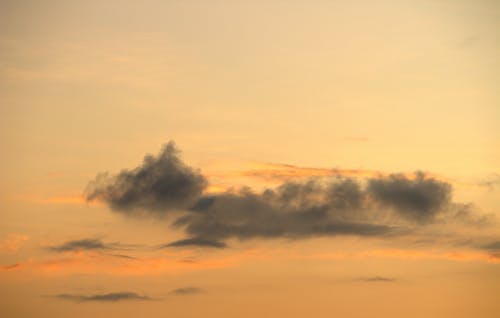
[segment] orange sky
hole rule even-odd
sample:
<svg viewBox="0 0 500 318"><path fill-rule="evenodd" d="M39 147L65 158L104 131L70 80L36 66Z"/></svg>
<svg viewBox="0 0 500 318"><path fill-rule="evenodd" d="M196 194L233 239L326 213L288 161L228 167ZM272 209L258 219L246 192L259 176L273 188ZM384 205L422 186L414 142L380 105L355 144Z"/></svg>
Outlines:
<svg viewBox="0 0 500 318"><path fill-rule="evenodd" d="M190 317L202 315L206 317L498 317L500 284L500 96L498 86L500 79L500 6L493 0L276 1L180 1L0 1L0 219L0 316L10 317ZM166 150L172 140L178 152Z"/></svg>

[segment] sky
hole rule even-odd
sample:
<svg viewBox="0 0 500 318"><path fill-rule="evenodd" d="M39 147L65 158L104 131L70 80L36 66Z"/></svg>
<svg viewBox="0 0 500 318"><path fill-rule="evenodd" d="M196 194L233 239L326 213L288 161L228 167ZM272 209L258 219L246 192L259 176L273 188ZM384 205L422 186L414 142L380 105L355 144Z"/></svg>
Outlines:
<svg viewBox="0 0 500 318"><path fill-rule="evenodd" d="M265 1L215 0L123 1L0 1L0 312L5 317L194 317L335 317L498 317L500 313L500 47L500 4L495 0Z"/></svg>

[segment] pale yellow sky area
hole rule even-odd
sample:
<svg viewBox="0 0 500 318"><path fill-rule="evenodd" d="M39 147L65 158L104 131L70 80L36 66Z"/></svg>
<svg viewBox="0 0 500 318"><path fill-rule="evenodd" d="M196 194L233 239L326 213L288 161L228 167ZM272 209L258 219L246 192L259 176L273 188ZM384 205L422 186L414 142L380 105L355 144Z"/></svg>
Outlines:
<svg viewBox="0 0 500 318"><path fill-rule="evenodd" d="M0 1L0 317L13 317L330 317L499 317L500 309L500 141L500 3L495 0L462 0L244 1L240 0L106 1ZM178 159L208 181L201 186L186 176L190 188L167 200L172 180L167 168L185 177L184 165L161 165L162 146L173 140L180 151ZM128 179L91 188L87 184L105 171L112 177L122 172ZM156 191L133 172L150 172L162 182ZM323 213L343 213L321 233ZM357 206L347 199L353 184L359 186ZM343 183L344 188L326 187L331 180ZM142 158L151 153L151 171Z"/></svg>

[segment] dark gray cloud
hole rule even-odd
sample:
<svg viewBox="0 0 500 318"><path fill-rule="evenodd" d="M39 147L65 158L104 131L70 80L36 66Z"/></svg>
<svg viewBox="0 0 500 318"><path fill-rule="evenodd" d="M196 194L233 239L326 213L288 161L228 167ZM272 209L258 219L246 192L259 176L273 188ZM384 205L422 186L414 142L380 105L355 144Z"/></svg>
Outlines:
<svg viewBox="0 0 500 318"><path fill-rule="evenodd" d="M370 277L362 277L357 279L358 281L369 282L395 282L396 280L397 279L387 277L377 276L374 276Z"/></svg>
<svg viewBox="0 0 500 318"><path fill-rule="evenodd" d="M207 184L205 177L195 170L187 166L180 160L178 151L173 142L169 142L157 156L146 155L141 165L132 170L124 170L114 176L103 174L98 175L94 181L90 182L86 190L86 197L87 201L99 200L107 203L114 210L134 216L140 211L161 216L166 212L173 209L185 209L198 199Z"/></svg>
<svg viewBox="0 0 500 318"><path fill-rule="evenodd" d="M376 202L384 206L392 208L403 216L419 222L425 222L432 221L436 215L449 205L451 197L451 185L445 182L439 181L433 178L429 178L423 173L420 172L415 174L415 179L410 179L403 175L394 174L386 178L373 178L368 181L367 192L374 198Z"/></svg>
<svg viewBox="0 0 500 318"><path fill-rule="evenodd" d="M204 203L204 207L186 215L178 219L174 224L179 227L184 227L186 232L192 236L209 240L222 240L230 238L246 239L255 238L276 238L280 237L297 238L324 235L351 235L373 236L388 235L398 230L394 227L380 224L374 224L356 220L356 216L349 217L347 211L341 208L337 209L325 203L316 205L311 202L303 201L299 198L281 200L278 196L288 197L288 194L266 192L261 195L248 193L244 194L227 194L201 199L211 201L211 205Z"/></svg>
<svg viewBox="0 0 500 318"><path fill-rule="evenodd" d="M326 184L316 180L311 180L305 183L286 183L274 190L268 189L258 195L246 189L238 193L227 193L203 197L192 207L191 211L176 220L173 226L184 227L186 232L193 237L202 238L208 240L222 240L232 238L244 239L257 238L298 238L327 235L345 235L378 236L390 235L400 233L403 229L385 224L380 224L370 219L365 196L358 183L350 179L338 179L334 182Z"/></svg>
<svg viewBox="0 0 500 318"><path fill-rule="evenodd" d="M132 292L117 292L115 293L100 294L90 295L64 294L52 296L59 299L72 301L79 302L112 302L137 300L141 301L150 300L154 300L150 297L142 295Z"/></svg>
<svg viewBox="0 0 500 318"><path fill-rule="evenodd" d="M125 170L113 177L99 177L90 184L87 190L87 199L104 201L113 209L127 215L140 216L147 214L162 216L178 210L177 218L172 225L185 231L188 238L167 244L161 247L199 246L225 248L225 240L233 238L242 240L256 238L303 238L319 236L352 235L374 237L401 235L410 232L415 227L449 218L471 219L467 208L451 215L451 185L420 172L412 176L397 174L373 178L363 181L347 177L317 178L302 182L286 182L274 189L267 189L259 193L254 193L249 189L212 195L204 195L203 190L207 183L205 178L197 171L187 166L179 159L177 150L172 142L165 146L157 157L146 156L142 165L132 170Z"/></svg>
<svg viewBox="0 0 500 318"><path fill-rule="evenodd" d="M181 295L188 295L202 293L203 291L203 290L197 287L182 287L184 288L179 288L171 291L172 294Z"/></svg>
<svg viewBox="0 0 500 318"><path fill-rule="evenodd" d="M221 248L225 248L226 244L223 242L201 238L195 237L197 238L191 238L175 241L161 246L162 248L171 247L182 247L187 246L206 247Z"/></svg>

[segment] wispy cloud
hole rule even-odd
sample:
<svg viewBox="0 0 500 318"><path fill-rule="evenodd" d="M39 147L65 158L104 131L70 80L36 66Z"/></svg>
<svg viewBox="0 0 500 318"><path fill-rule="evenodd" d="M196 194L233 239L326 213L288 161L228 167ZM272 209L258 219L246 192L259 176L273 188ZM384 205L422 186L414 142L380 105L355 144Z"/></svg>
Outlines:
<svg viewBox="0 0 500 318"><path fill-rule="evenodd" d="M85 253L74 253L64 254L64 257L38 260L32 259L12 265L0 266L0 270L22 273L26 272L47 275L90 274L101 274L123 276L132 276L155 275L168 273L171 274L233 267L245 261L259 258L261 254L250 251L242 251L228 254L216 254L199 259L191 259L192 252L184 250L174 250L150 257L137 258L125 257L118 257L115 255L89 251Z"/></svg>
<svg viewBox="0 0 500 318"><path fill-rule="evenodd" d="M227 246L224 242L219 241L200 238L188 238L190 239L185 239L172 242L161 246L162 248L173 247L195 246L202 247L224 248Z"/></svg>
<svg viewBox="0 0 500 318"><path fill-rule="evenodd" d="M493 173L491 174L478 183L479 186L484 187L490 190L493 190L500 186L500 174L498 173Z"/></svg>
<svg viewBox="0 0 500 318"><path fill-rule="evenodd" d="M184 287L175 289L171 291L172 294L179 295L189 295L201 293L203 292L203 289L197 287L193 287L192 286L188 287Z"/></svg>
<svg viewBox="0 0 500 318"><path fill-rule="evenodd" d="M379 171L364 169L350 169L330 168L302 167L288 164L270 163L258 163L253 163L247 168L239 173L242 176L258 178L270 181L284 182L303 179L307 179L313 177L335 177L339 176L350 177L373 177L383 175Z"/></svg>
<svg viewBox="0 0 500 318"><path fill-rule="evenodd" d="M88 295L68 294L64 294L54 295L53 297L64 300L79 302L108 302L131 301L140 301L153 300L153 298L144 295L140 295L134 292L113 292L115 293L100 294Z"/></svg>
<svg viewBox="0 0 500 318"><path fill-rule="evenodd" d="M124 249L128 246L118 243L105 243L99 239L88 238L86 239L74 240L63 243L62 244L48 247L49 250L57 252L66 252L92 250L109 250Z"/></svg>
<svg viewBox="0 0 500 318"><path fill-rule="evenodd" d="M500 239L499 241L495 241L479 246L483 249L492 251L496 251L500 252Z"/></svg>
<svg viewBox="0 0 500 318"><path fill-rule="evenodd" d="M368 282L395 282L396 280L397 279L387 277L379 276L372 276L368 277L361 277L356 279L357 281Z"/></svg>
<svg viewBox="0 0 500 318"><path fill-rule="evenodd" d="M370 249L355 251L348 250L324 253L310 253L293 251L289 249L264 248L266 249L249 249L238 251L210 253L201 259L197 258L193 260L191 251L181 250L176 250L166 255L147 258L132 259L128 258L114 257L107 254L96 254L82 253L70 254L66 257L39 261L31 259L26 262L20 262L12 265L0 266L0 272L10 275L17 273L29 273L45 275L92 274L102 274L118 276L148 276L153 275L186 273L241 266L241 264L269 259L278 259L285 262L291 260L329 260L342 261L346 260L391 259L409 261L443 260L453 262L477 262L495 264L500 264L500 252L482 250L478 251L463 248L450 250L444 249Z"/></svg>

